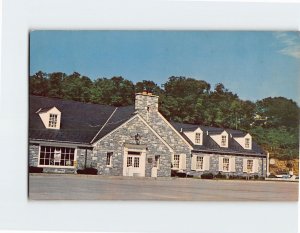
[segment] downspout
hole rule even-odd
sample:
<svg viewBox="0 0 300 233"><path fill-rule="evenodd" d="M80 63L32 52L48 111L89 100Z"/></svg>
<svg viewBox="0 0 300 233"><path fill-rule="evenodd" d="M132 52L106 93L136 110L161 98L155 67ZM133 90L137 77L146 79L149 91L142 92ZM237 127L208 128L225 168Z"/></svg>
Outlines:
<svg viewBox="0 0 300 233"><path fill-rule="evenodd" d="M87 149L85 149L85 156L84 169L86 169L87 157Z"/></svg>
<svg viewBox="0 0 300 233"><path fill-rule="evenodd" d="M262 177L264 177L264 158L262 156L261 160L262 158Z"/></svg>
<svg viewBox="0 0 300 233"><path fill-rule="evenodd" d="M267 159L266 163L267 169L266 167L267 173L268 174L266 174L268 178L269 174L269 161L270 163L269 158L269 152L267 152Z"/></svg>

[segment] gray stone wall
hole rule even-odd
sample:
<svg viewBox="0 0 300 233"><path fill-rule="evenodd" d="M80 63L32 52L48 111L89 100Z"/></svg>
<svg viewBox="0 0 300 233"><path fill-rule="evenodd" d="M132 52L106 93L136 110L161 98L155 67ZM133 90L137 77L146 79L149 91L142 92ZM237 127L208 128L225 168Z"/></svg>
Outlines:
<svg viewBox="0 0 300 233"><path fill-rule="evenodd" d="M124 145L127 144L135 145L136 143L134 136L138 133L141 137L140 142L140 146L144 146L148 149L146 151L145 176L151 176L151 170L154 165L155 155L160 155L160 168L158 171L158 176L167 177L171 175L171 157L172 153L164 143L147 127L139 117L135 117L135 118L123 125L114 132L94 144L94 148L92 156L97 157L97 164L98 174L104 175L123 176L123 170ZM112 166L107 168L106 164L106 160L107 152L113 152L112 161ZM151 162L148 161L148 158L152 158Z"/></svg>
<svg viewBox="0 0 300 233"><path fill-rule="evenodd" d="M47 167L43 167L43 173L67 173L65 174L72 173L76 173L77 169L83 169L84 167L84 163L85 149L83 148L78 148L76 149L77 157L77 167L71 168L65 168ZM40 145L36 143L29 143L29 156L28 160L29 166L38 167L39 151L39 149ZM91 165L91 158L92 150L88 148L87 165Z"/></svg>
<svg viewBox="0 0 300 233"><path fill-rule="evenodd" d="M28 157L29 166L37 167L38 165L39 149L39 144L29 144L29 159Z"/></svg>
<svg viewBox="0 0 300 233"><path fill-rule="evenodd" d="M93 157L93 150L88 148L83 148L79 147L78 149L77 147L77 169L91 168L96 168L97 164L97 158L95 157Z"/></svg>
<svg viewBox="0 0 300 233"><path fill-rule="evenodd" d="M197 177L201 176L204 173L211 173L215 175L219 174L219 157L225 157L223 156L230 157L235 157L235 168L236 172L220 172L221 174L229 176L247 176L247 173L243 172L243 159L245 158L250 159L254 159L258 158L259 162L258 163L258 173L251 173L250 176L258 175L260 177L265 177L266 173L266 160L265 158L261 158L248 156L225 155L215 154L195 153L193 153L193 156L201 155L200 156L208 155L210 156L210 160L209 171L196 171L192 170L189 174L193 175Z"/></svg>
<svg viewBox="0 0 300 233"><path fill-rule="evenodd" d="M189 172L191 167L191 150L187 144L185 143L184 139L177 134L172 127L167 124L162 118L162 117L158 112L158 96L137 94L136 97L135 108L138 112L149 125L171 146L174 151L174 154L186 154L186 171Z"/></svg>

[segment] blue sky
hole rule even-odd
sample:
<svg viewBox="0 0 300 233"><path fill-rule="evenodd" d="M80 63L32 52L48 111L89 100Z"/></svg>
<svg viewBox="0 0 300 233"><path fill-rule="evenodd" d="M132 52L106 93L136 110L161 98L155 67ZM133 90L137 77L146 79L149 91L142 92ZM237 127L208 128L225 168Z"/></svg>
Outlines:
<svg viewBox="0 0 300 233"><path fill-rule="evenodd" d="M59 71L70 74L75 71L92 78L121 76L134 82L145 80L152 80L158 84L165 83L170 76L185 76L207 81L213 86L218 83L222 83L231 91L238 94L241 99L254 101L271 96L281 96L295 100L299 106L300 100L299 90L300 70L300 34L296 32L258 32L236 31L32 31L30 35L30 75L40 70L49 73Z"/></svg>

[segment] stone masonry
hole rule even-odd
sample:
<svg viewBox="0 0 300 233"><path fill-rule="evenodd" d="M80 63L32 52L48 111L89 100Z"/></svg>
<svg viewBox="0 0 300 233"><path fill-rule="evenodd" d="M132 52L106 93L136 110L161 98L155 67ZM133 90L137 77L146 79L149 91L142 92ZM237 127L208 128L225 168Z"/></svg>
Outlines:
<svg viewBox="0 0 300 233"><path fill-rule="evenodd" d="M138 116L136 116L128 122L123 125L115 131L94 144L93 156L97 158L97 164L98 174L105 175L123 176L123 161L125 144L129 144L133 146L137 143L136 142L134 136L137 134L141 135L140 146L144 146L146 149L146 165L145 167L146 171L145 176L150 178L151 174L151 170L154 165L155 155L160 155L160 167L157 176L160 177L169 177L171 174L171 157L172 153L166 145L150 130ZM113 152L112 161L112 166L110 167L106 166L106 158L107 152Z"/></svg>
<svg viewBox="0 0 300 233"><path fill-rule="evenodd" d="M152 128L171 146L174 151L174 154L186 154L186 171L188 172L190 171L191 157L191 149L181 137L167 124L158 111L158 96L153 95L149 94L137 94L136 96L135 109Z"/></svg>
<svg viewBox="0 0 300 233"><path fill-rule="evenodd" d="M207 154L201 153L197 152L199 153L193 153L193 156L201 155L199 156L209 155L209 170L207 171L196 171L192 170L190 173L191 175L199 177L203 174L206 173L211 173L215 175L219 174L219 158L220 156L224 157L225 156L229 158L234 157L235 157L235 172L225 172L221 171L220 173L223 175L230 176L248 176L248 174L244 172L243 171L243 160L244 158L251 159L257 159L257 157L253 157L249 156L245 157L246 156L225 155L215 154ZM252 176L256 175L260 177L264 177L265 175L266 158L258 158L258 173L251 173L250 176Z"/></svg>

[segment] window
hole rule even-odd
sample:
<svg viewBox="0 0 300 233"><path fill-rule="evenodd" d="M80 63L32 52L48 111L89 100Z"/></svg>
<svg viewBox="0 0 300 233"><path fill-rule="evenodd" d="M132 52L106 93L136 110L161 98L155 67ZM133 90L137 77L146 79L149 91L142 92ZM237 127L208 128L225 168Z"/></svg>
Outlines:
<svg viewBox="0 0 300 233"><path fill-rule="evenodd" d="M155 155L155 160L154 167L158 167L156 168L159 169L160 161L160 155Z"/></svg>
<svg viewBox="0 0 300 233"><path fill-rule="evenodd" d="M107 153L106 162L106 166L112 166L112 158L113 152L109 152Z"/></svg>
<svg viewBox="0 0 300 233"><path fill-rule="evenodd" d="M139 157L134 157L134 167L139 167Z"/></svg>
<svg viewBox="0 0 300 233"><path fill-rule="evenodd" d="M179 170L179 163L180 155L174 155L174 156L173 168L178 168Z"/></svg>
<svg viewBox="0 0 300 233"><path fill-rule="evenodd" d="M223 171L229 171L229 158L223 158Z"/></svg>
<svg viewBox="0 0 300 233"><path fill-rule="evenodd" d="M201 133L196 133L195 136L195 142L196 144L200 144L201 142Z"/></svg>
<svg viewBox="0 0 300 233"><path fill-rule="evenodd" d="M52 128L56 128L57 122L57 114L50 114L49 119L49 127Z"/></svg>
<svg viewBox="0 0 300 233"><path fill-rule="evenodd" d="M203 157L201 156L197 156L196 163L196 169L199 170L197 169L202 170L203 170Z"/></svg>
<svg viewBox="0 0 300 233"><path fill-rule="evenodd" d="M245 140L245 148L250 148L250 140L251 139L247 138Z"/></svg>
<svg viewBox="0 0 300 233"><path fill-rule="evenodd" d="M222 135L221 144L221 146L226 146L227 137L224 135Z"/></svg>
<svg viewBox="0 0 300 233"><path fill-rule="evenodd" d="M41 146L40 150L40 154L39 165L44 166L74 166L74 160L75 150L74 148L58 147L45 146Z"/></svg>
<svg viewBox="0 0 300 233"><path fill-rule="evenodd" d="M132 165L132 157L127 157L127 167L131 167Z"/></svg>
<svg viewBox="0 0 300 233"><path fill-rule="evenodd" d="M249 172L249 173L253 171L253 160L247 160L247 172Z"/></svg>

